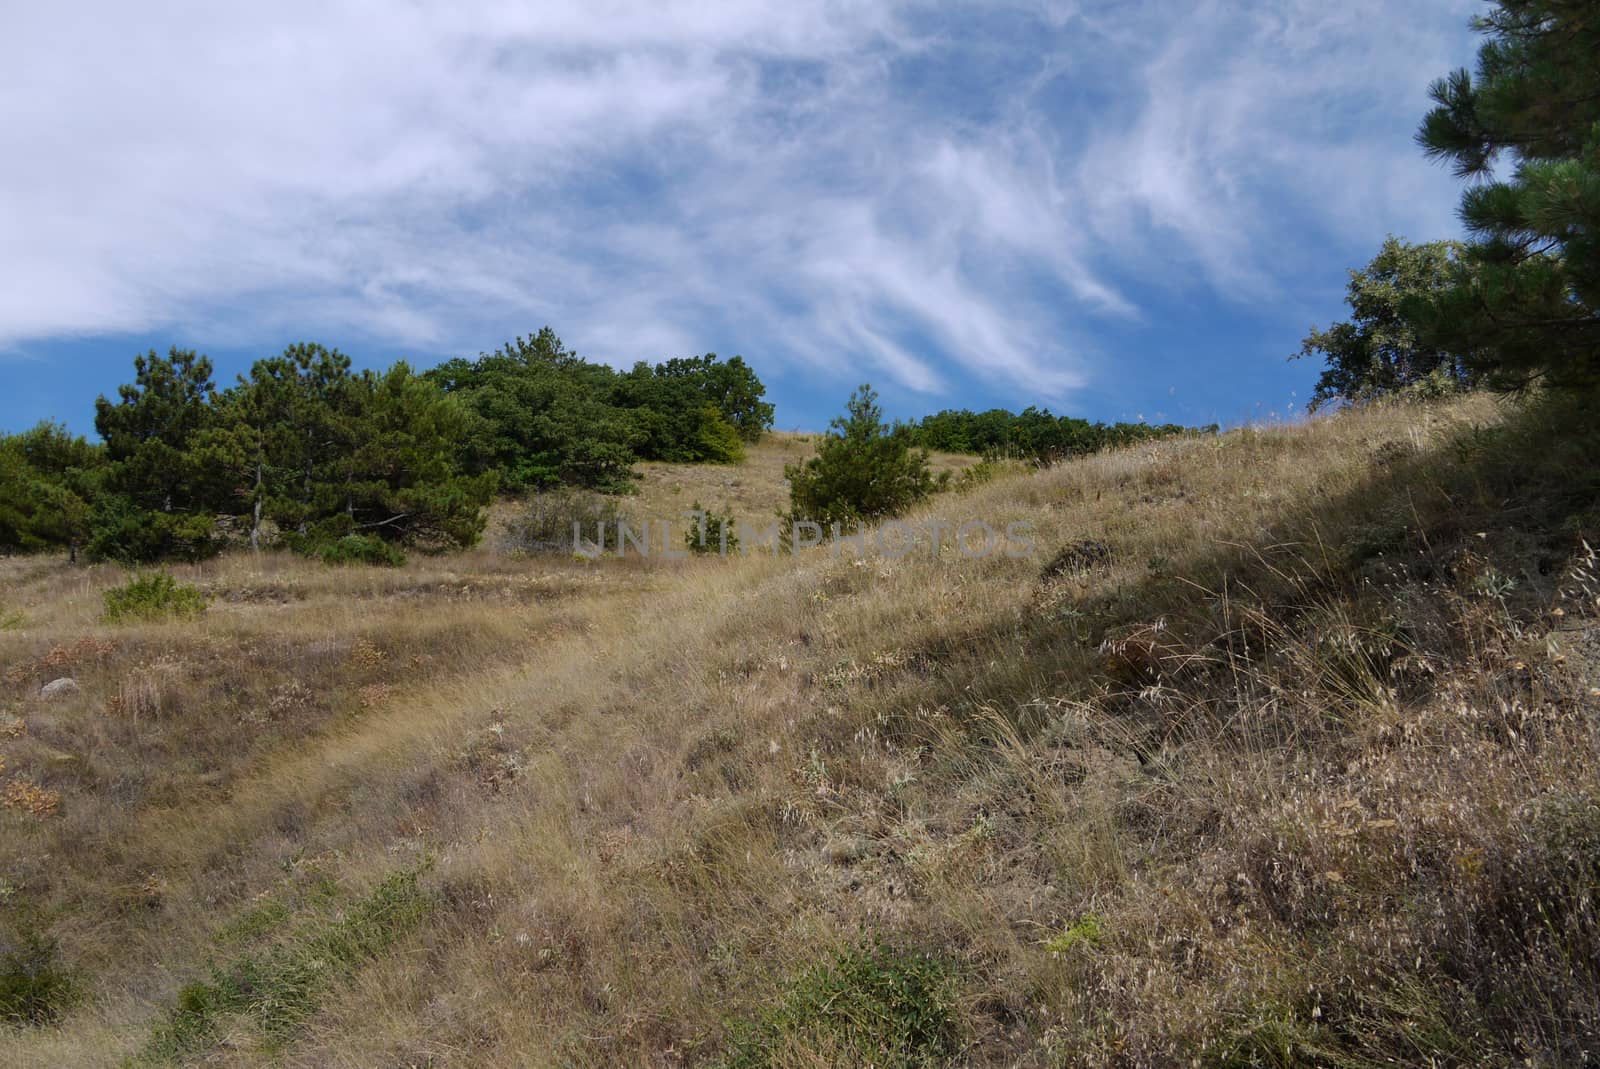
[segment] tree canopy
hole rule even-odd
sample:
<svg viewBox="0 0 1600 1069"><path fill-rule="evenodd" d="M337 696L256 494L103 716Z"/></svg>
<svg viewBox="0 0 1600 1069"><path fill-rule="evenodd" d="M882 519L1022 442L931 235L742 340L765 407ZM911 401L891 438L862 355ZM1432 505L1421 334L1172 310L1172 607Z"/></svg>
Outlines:
<svg viewBox="0 0 1600 1069"><path fill-rule="evenodd" d="M943 410L908 426L912 443L931 450L1025 460L1032 463L1047 464L1145 440L1191 432L1190 428L1174 424L1117 423L1109 424L1053 414L1047 409L1030 407L1018 414L999 408L977 413L967 410ZM1214 432L1215 426L1200 429Z"/></svg>
<svg viewBox="0 0 1600 1069"><path fill-rule="evenodd" d="M102 396L96 401L96 428L105 442L108 465L104 494L97 500L88 549L93 557L134 561L168 558L197 559L217 551L215 502L220 474L195 447L215 421L213 369L209 359L192 351L173 348L165 358L153 351L135 358L135 382L119 387L117 402Z"/></svg>
<svg viewBox="0 0 1600 1069"><path fill-rule="evenodd" d="M313 343L303 343L256 362L234 387L218 392L207 357L175 349L165 358L153 352L135 359L135 381L118 389L118 400L98 399L96 425L105 441L103 487L88 523L90 555L129 562L203 557L223 548L227 529L248 530L251 545L259 547L263 526L272 523L287 546L312 553L351 535L429 549L470 544L478 537L496 476L464 472L460 444L471 430L471 414L401 362L382 372L353 372L348 356Z"/></svg>
<svg viewBox="0 0 1600 1069"><path fill-rule="evenodd" d="M637 459L730 462L772 425L773 410L754 371L739 357L724 361L712 354L637 366L625 373L580 359L549 327L471 360L456 359L420 374L401 361L382 371L353 369L349 356L315 343L298 343L254 363L230 388L218 389L211 360L189 349L136 356L133 381L97 401L95 423L104 445L93 445L48 422L22 434L0 435L0 551L84 546L91 557L131 562L203 558L238 538L259 549L266 539L329 560L397 561L402 547L431 550L472 544L484 529L484 509L498 486L510 490L566 485L617 492L629 489Z"/></svg>
<svg viewBox="0 0 1600 1069"><path fill-rule="evenodd" d="M1350 271L1347 298L1352 318L1320 331L1313 326L1296 357L1321 356L1327 364L1316 385L1309 407L1314 410L1332 401L1370 398L1432 381L1445 389L1470 385L1473 374L1462 355L1438 347L1430 338L1420 337L1417 323L1408 309L1418 300L1432 299L1449 290L1459 278L1461 246L1451 241L1412 245L1391 236L1366 268Z"/></svg>
<svg viewBox="0 0 1600 1069"><path fill-rule="evenodd" d="M508 488L545 488L563 484L616 493L630 488L634 460L725 463L740 460L744 443L756 441L773 423L773 406L762 401L766 388L740 356L724 361L714 354L669 360L656 365L641 362L625 373L580 359L548 327L532 338L520 338L494 353L446 362L426 373L424 377L462 400L477 417L465 445L473 471L497 471Z"/></svg>
<svg viewBox="0 0 1600 1069"><path fill-rule="evenodd" d="M1450 163L1457 175L1473 182L1462 195L1460 214L1472 238L1453 286L1416 312L1435 347L1463 354L1491 385L1516 389L1540 380L1556 385L1593 386L1600 377L1600 61L1600 15L1593 0L1497 0L1490 12L1474 19L1474 27L1487 38L1479 51L1476 73L1461 68L1435 83L1430 93L1436 105L1422 123L1417 139L1430 157Z"/></svg>
<svg viewBox="0 0 1600 1069"><path fill-rule="evenodd" d="M95 498L104 467L104 449L70 433L62 425L46 422L20 434L0 436L0 549L31 551L58 545L68 546L74 556L87 535L91 501Z"/></svg>

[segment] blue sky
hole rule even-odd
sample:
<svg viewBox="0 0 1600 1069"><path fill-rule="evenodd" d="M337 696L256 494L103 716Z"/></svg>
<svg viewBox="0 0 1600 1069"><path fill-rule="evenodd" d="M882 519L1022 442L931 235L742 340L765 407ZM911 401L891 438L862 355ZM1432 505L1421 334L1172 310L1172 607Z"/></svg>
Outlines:
<svg viewBox="0 0 1600 1069"><path fill-rule="evenodd" d="M49 417L91 433L93 397L128 379L134 352L177 345L210 353L222 382L294 340L320 340L371 366L473 354L550 323L582 355L619 365L709 351L746 356L768 384L780 427L822 427L858 381L872 381L896 417L955 407L1043 405L1088 418L1228 422L1289 413L1306 398L1318 368L1286 360L1310 325L1341 318L1344 277L1392 232L1418 241L1455 234L1456 183L1412 145L1431 79L1472 60L1471 0L1017 2L542 0L505 3L290 1L266 5L85 3L6 5L0 27L0 428L15 430Z"/></svg>

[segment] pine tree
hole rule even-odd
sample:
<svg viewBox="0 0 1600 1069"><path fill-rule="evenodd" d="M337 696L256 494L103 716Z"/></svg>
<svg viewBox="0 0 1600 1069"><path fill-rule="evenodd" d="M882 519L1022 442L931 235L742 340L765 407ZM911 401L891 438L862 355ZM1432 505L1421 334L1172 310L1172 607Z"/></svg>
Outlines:
<svg viewBox="0 0 1600 1069"><path fill-rule="evenodd" d="M225 479L193 449L214 422L212 364L205 356L174 348L165 359L153 351L135 358L135 383L120 386L117 403L102 396L96 402L96 427L104 440L108 459L107 492L97 503L88 550L94 557L134 561L174 558L195 559L213 554L222 546L216 532L216 507L226 490Z"/></svg>
<svg viewBox="0 0 1600 1069"><path fill-rule="evenodd" d="M1476 239L1465 256L1470 267L1447 294L1418 308L1436 346L1467 354L1495 386L1519 389L1539 379L1557 385L1593 385L1600 377L1600 58L1600 6L1593 0L1497 0L1491 12L1474 20L1474 27L1489 38L1480 48L1476 75L1462 68L1434 84L1431 94L1437 105L1422 124L1417 139L1431 157L1450 162L1458 176L1479 181L1463 194L1460 216ZM1496 167L1509 156L1511 175L1498 179Z"/></svg>
<svg viewBox="0 0 1600 1069"><path fill-rule="evenodd" d="M329 476L315 494L317 517L314 531L324 537L365 536L428 550L473 545L486 522L484 511L493 495L497 480L492 472L472 476L463 472L458 444L470 421L465 409L401 361L382 373L366 372L351 380L343 413L350 446L328 470Z"/></svg>
<svg viewBox="0 0 1600 1069"><path fill-rule="evenodd" d="M256 361L235 386L215 397L209 424L192 438L191 459L217 487L216 506L248 531L251 548L260 549L263 529L269 521L283 531L303 537L316 514L316 489L330 478L329 468L352 447L347 421L342 416L351 382L350 358L313 342L290 345L281 355Z"/></svg>
<svg viewBox="0 0 1600 1069"><path fill-rule="evenodd" d="M266 514L282 529L305 535L311 523L328 510L327 496L318 489L335 477L334 470L357 444L352 412L354 383L349 356L314 343L299 343L288 347L280 356L257 362L251 369L249 385L263 453L261 493Z"/></svg>
<svg viewBox="0 0 1600 1069"><path fill-rule="evenodd" d="M72 560L88 534L90 507L104 470L104 451L58 424L44 422L21 434L0 436L0 548L30 551L65 545Z"/></svg>
<svg viewBox="0 0 1600 1069"><path fill-rule="evenodd" d="M786 466L785 473L791 484L791 512L793 520L817 522L825 527L835 524L869 523L896 515L932 494L943 483L930 472L928 451L912 448L910 427L886 425L871 386L863 383L850 398L845 416L834 419L818 448L818 455L799 465Z"/></svg>
<svg viewBox="0 0 1600 1069"><path fill-rule="evenodd" d="M465 476L460 445L467 436L471 416L430 381L415 375L403 361L384 372L353 373L348 356L313 343L291 345L282 355L255 362L247 376L219 400L217 424L196 448L212 466L230 471L231 512L249 525L251 546L259 546L264 522L271 521L291 548L321 556L392 559L395 554L364 544L372 540L433 548L471 544L482 530L482 511L493 492L494 475ZM352 538L363 540L364 548L346 544L334 552L333 545Z"/></svg>

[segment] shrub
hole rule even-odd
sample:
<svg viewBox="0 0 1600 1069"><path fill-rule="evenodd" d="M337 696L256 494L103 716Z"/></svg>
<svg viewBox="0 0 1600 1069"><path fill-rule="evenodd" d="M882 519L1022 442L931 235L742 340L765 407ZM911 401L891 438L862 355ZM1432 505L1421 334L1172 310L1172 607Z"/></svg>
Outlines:
<svg viewBox="0 0 1600 1069"><path fill-rule="evenodd" d="M595 539L597 530L602 523L613 536L618 524L629 519L615 497L573 488L559 488L528 497L522 511L509 527L506 539L508 549L524 552L570 552L575 549L574 534L575 526L584 539Z"/></svg>
<svg viewBox="0 0 1600 1069"><path fill-rule="evenodd" d="M739 544L734 517L730 514L724 516L704 509L697 500L691 510L699 515L699 522L685 531L685 543L690 552L701 555L718 554L725 555L737 550Z"/></svg>
<svg viewBox="0 0 1600 1069"><path fill-rule="evenodd" d="M73 978L59 963L57 944L30 931L23 934L14 947L6 948L0 956L0 1021L14 1025L37 1025L53 1022L75 993Z"/></svg>
<svg viewBox="0 0 1600 1069"><path fill-rule="evenodd" d="M695 435L695 451L700 459L707 462L732 464L741 462L745 455L744 446L738 430L714 405L708 404L701 409L699 425Z"/></svg>
<svg viewBox="0 0 1600 1069"><path fill-rule="evenodd" d="M1053 954L1064 954L1080 948L1092 949L1101 943L1105 935L1105 924L1097 915L1090 913L1081 916L1072 924L1042 944L1045 950Z"/></svg>
<svg viewBox="0 0 1600 1069"><path fill-rule="evenodd" d="M789 986L781 1002L763 1014L757 1022L733 1027L732 1053L722 1063L723 1069L751 1069L790 1064L873 1066L877 1069L915 1069L943 1064L954 1051L957 1037L953 980L946 963L921 954L897 952L875 943L847 949L829 962L802 973Z"/></svg>
<svg viewBox="0 0 1600 1069"><path fill-rule="evenodd" d="M216 536L216 519L211 513L172 513L140 508L125 497L113 496L99 501L91 520L87 553L91 559L137 564L168 560L198 561L216 555L223 547L223 541Z"/></svg>
<svg viewBox="0 0 1600 1069"><path fill-rule="evenodd" d="M800 465L787 466L784 473L790 481L793 519L814 521L825 528L833 524L867 523L897 515L945 486L948 476L934 477L926 449L912 451L910 427L885 425L872 387L863 384L849 400L847 415L834 420L828 433L824 435L817 456Z"/></svg>
<svg viewBox="0 0 1600 1069"><path fill-rule="evenodd" d="M405 564L405 553L396 546L375 536L348 534L341 537L328 539L289 539L290 545L295 552L330 565L361 564L395 567Z"/></svg>
<svg viewBox="0 0 1600 1069"><path fill-rule="evenodd" d="M104 592L105 611L103 617L106 623L116 623L131 619L148 621L172 618L187 618L196 616L205 611L207 600L197 586L179 583L168 573L154 573L147 575L137 575L127 583Z"/></svg>

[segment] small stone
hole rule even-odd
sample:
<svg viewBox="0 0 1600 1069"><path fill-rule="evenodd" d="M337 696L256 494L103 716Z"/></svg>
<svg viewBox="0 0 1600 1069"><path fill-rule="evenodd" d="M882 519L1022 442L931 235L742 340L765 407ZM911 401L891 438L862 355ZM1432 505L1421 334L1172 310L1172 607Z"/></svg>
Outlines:
<svg viewBox="0 0 1600 1069"><path fill-rule="evenodd" d="M79 689L77 682L71 677L62 677L54 680L44 685L40 691L40 697L46 699L52 699L71 695L77 693Z"/></svg>

